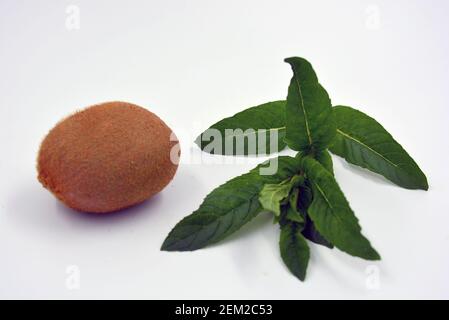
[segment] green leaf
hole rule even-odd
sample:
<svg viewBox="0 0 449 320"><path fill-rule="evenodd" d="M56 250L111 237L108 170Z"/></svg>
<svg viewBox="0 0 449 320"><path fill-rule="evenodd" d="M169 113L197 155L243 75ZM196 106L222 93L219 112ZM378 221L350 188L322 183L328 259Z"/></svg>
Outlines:
<svg viewBox="0 0 449 320"><path fill-rule="evenodd" d="M313 222L307 214L303 230L302 231L302 235L307 239L317 244L325 246L331 249L333 248L333 245L328 241L317 231Z"/></svg>
<svg viewBox="0 0 449 320"><path fill-rule="evenodd" d="M310 205L313 199L313 196L311 187L310 183L307 179L304 184L300 187L299 192L298 205L298 209L304 214L305 214L307 209Z"/></svg>
<svg viewBox="0 0 449 320"><path fill-rule="evenodd" d="M288 198L290 191L292 187L289 179L284 181L279 184L266 184L261 191L259 196L259 200L264 210L272 212L277 216L280 216L281 212L281 207L284 203L284 201Z"/></svg>
<svg viewBox="0 0 449 320"><path fill-rule="evenodd" d="M299 194L300 191L298 187L293 189L290 195L289 202L287 210L286 217L287 220L299 223L304 223L304 219L302 215L298 210Z"/></svg>
<svg viewBox="0 0 449 320"><path fill-rule="evenodd" d="M309 152L312 150L321 150L327 148L334 137L336 132L336 128L335 121L331 106L331 102L326 91L318 82L317 76L309 62L302 58L295 57L284 60L291 65L294 74L289 87L286 108L286 141L289 147L294 150Z"/></svg>
<svg viewBox="0 0 449 320"><path fill-rule="evenodd" d="M334 175L333 165L333 161L331 156L328 150L323 150L316 153L315 158L317 161L321 163L321 165L333 175Z"/></svg>
<svg viewBox="0 0 449 320"><path fill-rule="evenodd" d="M306 241L300 232L300 228L298 224L292 223L288 223L281 227L281 231L279 244L281 256L285 264L292 273L303 282L305 280L306 272L310 255L309 248Z"/></svg>
<svg viewBox="0 0 449 320"><path fill-rule="evenodd" d="M428 190L427 178L415 162L402 147L377 121L365 114L352 108L344 106L338 106L333 108L337 123L337 134L330 149L333 153L342 157L348 162L362 167L384 176L385 178L402 187L409 189L419 189Z"/></svg>
<svg viewBox="0 0 449 320"><path fill-rule="evenodd" d="M161 250L170 251L190 251L202 248L208 245L219 241L236 231L262 211L262 208L259 202L259 194L265 184L270 184L279 183L296 174L299 170L300 163L297 158L287 157L278 157L278 169L276 175L260 175L259 170L262 166L266 166L266 163L260 165L248 173L233 179L212 191L204 200L199 209L179 222L169 234L162 246Z"/></svg>
<svg viewBox="0 0 449 320"><path fill-rule="evenodd" d="M285 216L288 221L304 224L304 219L300 212L296 209L294 207L288 206L286 214L286 216Z"/></svg>
<svg viewBox="0 0 449 320"><path fill-rule="evenodd" d="M217 122L199 136L195 142L202 150L213 154L230 155L241 155L264 154L275 153L284 149L287 145L284 141L285 133L285 101L274 101L250 108Z"/></svg>
<svg viewBox="0 0 449 320"><path fill-rule="evenodd" d="M343 193L331 173L324 168L320 163L310 157L305 157L302 162L304 170L312 185L313 195L313 200L308 209L308 213L319 233L323 236L339 249L352 255L356 256L369 260L376 260L380 259L379 254L372 247L368 240L362 235L358 221L348 203Z"/></svg>
<svg viewBox="0 0 449 320"><path fill-rule="evenodd" d="M263 208L268 211L273 212L277 216L281 216L281 206L285 204L289 198L290 192L295 186L303 181L303 178L299 176L295 176L285 180L278 184L267 184L263 187L259 196L259 200Z"/></svg>

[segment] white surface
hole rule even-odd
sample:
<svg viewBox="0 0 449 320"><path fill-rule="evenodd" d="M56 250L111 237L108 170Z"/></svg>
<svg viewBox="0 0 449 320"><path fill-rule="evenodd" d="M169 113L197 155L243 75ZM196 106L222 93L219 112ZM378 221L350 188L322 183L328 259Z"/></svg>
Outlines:
<svg viewBox="0 0 449 320"><path fill-rule="evenodd" d="M449 225L448 196L449 176L447 167L449 126L448 93L448 1L348 1L97 1L34 1L0 0L0 129L2 158L0 162L0 298L210 298L289 299L336 298L449 298ZM268 215L262 215L228 240L209 248L192 253L168 253L158 251L162 242L175 223L198 207L203 197L215 187L234 176L245 172L255 164L216 165L194 164L188 158L194 136L214 122L252 105L285 97L291 73L283 58L293 55L303 56L311 61L334 103L357 107L378 119L407 149L428 176L431 188L429 192L403 190L377 177L334 158L336 175L363 227L364 232L383 257L382 263L373 263L354 258L335 250L314 246L306 282L301 283L288 273L280 258L277 246L279 233ZM184 159L175 179L160 195L138 207L119 214L100 216L77 213L62 206L36 180L35 160L40 141L55 123L78 108L109 100L125 100L148 107L168 123L182 139ZM67 8L71 3L80 9L80 29L70 30L66 28ZM378 270L380 288L370 285L373 271ZM74 281L79 270L80 288Z"/></svg>

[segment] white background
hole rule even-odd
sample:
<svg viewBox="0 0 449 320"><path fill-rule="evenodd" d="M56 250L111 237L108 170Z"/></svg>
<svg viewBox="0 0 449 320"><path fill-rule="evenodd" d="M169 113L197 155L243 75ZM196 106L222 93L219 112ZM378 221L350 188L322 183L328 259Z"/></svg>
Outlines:
<svg viewBox="0 0 449 320"><path fill-rule="evenodd" d="M0 0L0 298L246 298L251 299L370 298L449 298L449 177L447 165L449 128L448 1L367 1L361 0L329 1L130 1L36 1ZM375 264L313 245L307 279L303 284L290 275L280 258L278 248L279 231L267 214L261 215L226 241L195 253L170 253L158 251L162 242L175 223L198 207L205 195L221 183L250 169L255 163L213 165L192 160L191 155L200 154L191 142L197 134L214 122L250 106L285 97L292 72L283 59L292 55L302 56L311 61L334 103L357 107L379 120L412 155L427 175L431 186L429 192L404 190L372 174L348 165L334 156L336 175L361 223L365 233L384 259ZM144 204L121 213L99 216L75 212L58 203L50 193L41 187L36 178L35 161L40 142L51 127L63 117L82 107L109 100L124 100L144 106L159 115L182 138L183 161L174 180L163 192ZM78 8L80 15L79 29L71 18Z"/></svg>

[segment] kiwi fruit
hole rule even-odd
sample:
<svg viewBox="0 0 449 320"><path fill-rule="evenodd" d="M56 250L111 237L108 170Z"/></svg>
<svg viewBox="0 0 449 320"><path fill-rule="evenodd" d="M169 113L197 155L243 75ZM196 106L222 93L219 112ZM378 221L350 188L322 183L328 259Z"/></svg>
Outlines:
<svg viewBox="0 0 449 320"><path fill-rule="evenodd" d="M50 131L41 144L37 160L38 180L61 201L67 206L80 211L98 213L105 213L120 210L143 202L162 190L174 178L178 165L176 160L179 150L179 144L171 129L155 114L139 106L124 102L109 102L89 107L70 116L60 122Z"/></svg>

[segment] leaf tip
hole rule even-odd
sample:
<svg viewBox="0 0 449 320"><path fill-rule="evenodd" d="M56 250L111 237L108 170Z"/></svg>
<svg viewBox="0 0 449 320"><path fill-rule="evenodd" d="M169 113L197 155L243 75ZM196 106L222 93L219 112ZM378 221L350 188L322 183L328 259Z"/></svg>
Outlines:
<svg viewBox="0 0 449 320"><path fill-rule="evenodd" d="M302 273L304 274L297 275L297 278L302 282L304 282L306 278L306 272Z"/></svg>
<svg viewBox="0 0 449 320"><path fill-rule="evenodd" d="M427 191L429 190L429 186L427 178L424 174L423 172L423 182L421 188L422 190Z"/></svg>
<svg viewBox="0 0 449 320"><path fill-rule="evenodd" d="M202 138L202 134L200 134L194 141L195 144L202 150L203 150Z"/></svg>
<svg viewBox="0 0 449 320"><path fill-rule="evenodd" d="M285 62L289 64L300 63L302 62L303 63L311 64L305 59L300 57L294 56L293 57L289 57L284 59L284 63Z"/></svg>
<svg viewBox="0 0 449 320"><path fill-rule="evenodd" d="M177 251L185 251L187 250L183 249L179 242L173 240L169 235L164 241L162 245L161 246L160 251L172 252Z"/></svg>
<svg viewBox="0 0 449 320"><path fill-rule="evenodd" d="M300 280L301 282L305 282L307 271L307 270L300 271L296 271L289 269L291 270L289 270L292 275L296 278Z"/></svg>
<svg viewBox="0 0 449 320"><path fill-rule="evenodd" d="M307 264L304 270L294 270L290 269L291 274L302 282L304 282L306 280L307 270Z"/></svg>
<svg viewBox="0 0 449 320"><path fill-rule="evenodd" d="M171 251L173 250L170 250L170 246L167 243L167 239L166 239L161 246L160 251Z"/></svg>
<svg viewBox="0 0 449 320"><path fill-rule="evenodd" d="M363 258L367 260L374 261L380 261L381 259L381 257L379 253L373 248L371 248L371 249Z"/></svg>
<svg viewBox="0 0 449 320"><path fill-rule="evenodd" d="M427 191L429 190L429 186L427 177L424 172L420 169L418 165L415 162L416 167L416 171L415 176L414 183L412 183L410 188L408 189L415 189Z"/></svg>

